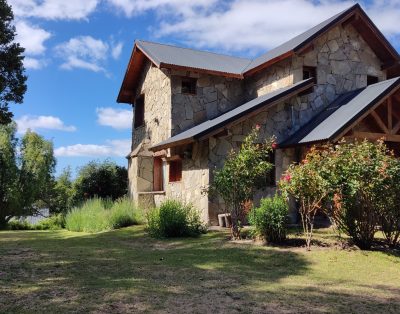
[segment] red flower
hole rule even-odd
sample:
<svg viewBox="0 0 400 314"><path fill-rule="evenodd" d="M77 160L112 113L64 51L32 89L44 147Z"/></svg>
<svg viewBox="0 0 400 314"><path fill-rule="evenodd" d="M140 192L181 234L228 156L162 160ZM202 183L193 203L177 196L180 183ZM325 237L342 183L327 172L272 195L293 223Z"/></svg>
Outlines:
<svg viewBox="0 0 400 314"><path fill-rule="evenodd" d="M290 182L291 178L291 176L292 175L289 174L285 175L283 179L288 182Z"/></svg>
<svg viewBox="0 0 400 314"><path fill-rule="evenodd" d="M273 148L271 149L275 149L274 150L278 148L278 147L277 143L273 142L275 143L272 143L271 147Z"/></svg>

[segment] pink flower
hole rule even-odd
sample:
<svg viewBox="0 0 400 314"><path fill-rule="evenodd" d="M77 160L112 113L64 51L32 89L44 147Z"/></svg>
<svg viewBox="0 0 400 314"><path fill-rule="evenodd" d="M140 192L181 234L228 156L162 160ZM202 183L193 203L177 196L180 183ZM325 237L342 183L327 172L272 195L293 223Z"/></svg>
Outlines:
<svg viewBox="0 0 400 314"><path fill-rule="evenodd" d="M260 124L256 124L255 128L256 130L260 130L261 129L261 125Z"/></svg>
<svg viewBox="0 0 400 314"><path fill-rule="evenodd" d="M303 161L303 164L307 164L308 162L307 158L306 160L305 158Z"/></svg>
<svg viewBox="0 0 400 314"><path fill-rule="evenodd" d="M277 143L273 142L275 143L272 143L271 147L273 148L271 149L275 149L274 150L278 148L278 147Z"/></svg>
<svg viewBox="0 0 400 314"><path fill-rule="evenodd" d="M285 175L283 179L288 182L290 182L291 178L291 176L292 175L289 174Z"/></svg>

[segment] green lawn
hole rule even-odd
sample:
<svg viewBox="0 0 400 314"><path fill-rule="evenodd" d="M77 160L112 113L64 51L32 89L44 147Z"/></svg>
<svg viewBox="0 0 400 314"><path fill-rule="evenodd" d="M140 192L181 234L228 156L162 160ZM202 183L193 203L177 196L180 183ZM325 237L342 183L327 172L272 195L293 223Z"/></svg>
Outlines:
<svg viewBox="0 0 400 314"><path fill-rule="evenodd" d="M197 239L169 240L157 241L146 236L143 227L137 226L116 231L89 235L64 231L0 231L0 313L46 313L65 312L84 313L88 312L105 313L137 312L202 313L231 313L306 312L325 313L329 312L346 313L400 313L400 257L388 253L315 247L313 251L307 252L302 248L274 248L244 243L232 243L227 240L227 233L211 232ZM318 237L331 241L329 234L321 232Z"/></svg>

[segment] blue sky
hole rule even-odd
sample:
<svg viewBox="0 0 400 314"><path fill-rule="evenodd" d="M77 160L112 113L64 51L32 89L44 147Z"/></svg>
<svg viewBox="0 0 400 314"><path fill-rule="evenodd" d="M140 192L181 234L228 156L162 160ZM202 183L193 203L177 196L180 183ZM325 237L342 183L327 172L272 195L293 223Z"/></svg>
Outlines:
<svg viewBox="0 0 400 314"><path fill-rule="evenodd" d="M193 1L181 0L8 0L13 7L18 35L17 39L26 49L26 65L28 78L28 90L22 105L12 105L10 109L14 112L20 135L29 127L54 142L58 174L65 166L71 166L73 170L91 160L109 158L122 165L128 165L124 156L129 153L131 130L131 106L115 102L135 38L167 43L241 56L254 57L309 28L355 3L354 1L260 0L236 0L232 1L202 0ZM398 50L400 30L397 26L400 19L400 1L396 0L360 1L363 7Z"/></svg>

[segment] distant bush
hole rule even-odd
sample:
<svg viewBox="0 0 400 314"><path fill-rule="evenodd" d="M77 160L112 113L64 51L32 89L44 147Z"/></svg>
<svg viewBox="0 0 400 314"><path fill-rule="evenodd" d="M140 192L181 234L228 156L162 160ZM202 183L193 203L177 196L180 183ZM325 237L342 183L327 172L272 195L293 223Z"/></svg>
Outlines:
<svg viewBox="0 0 400 314"><path fill-rule="evenodd" d="M256 234L264 238L267 242L276 243L282 242L286 237L286 227L288 211L288 204L287 200L283 196L276 195L272 198L263 198L259 207L252 209L249 214L249 223L255 227Z"/></svg>
<svg viewBox="0 0 400 314"><path fill-rule="evenodd" d="M65 227L65 220L63 215L59 214L58 215L54 215L44 219L39 222L35 224L31 224L26 221L15 220L11 220L6 227L10 230L57 230L61 229Z"/></svg>
<svg viewBox="0 0 400 314"><path fill-rule="evenodd" d="M152 237L177 237L196 236L206 232L206 226L201 221L199 212L190 205L187 205L175 200L166 200L159 208L155 208L149 211L147 215L148 227L148 231Z"/></svg>
<svg viewBox="0 0 400 314"><path fill-rule="evenodd" d="M119 199L113 203L108 200L104 201L98 198L94 198L87 201L80 207L73 208L66 216L65 223L66 228L71 231L84 232L98 232L106 230L116 229L136 224L143 223L143 216L130 199L126 197Z"/></svg>

